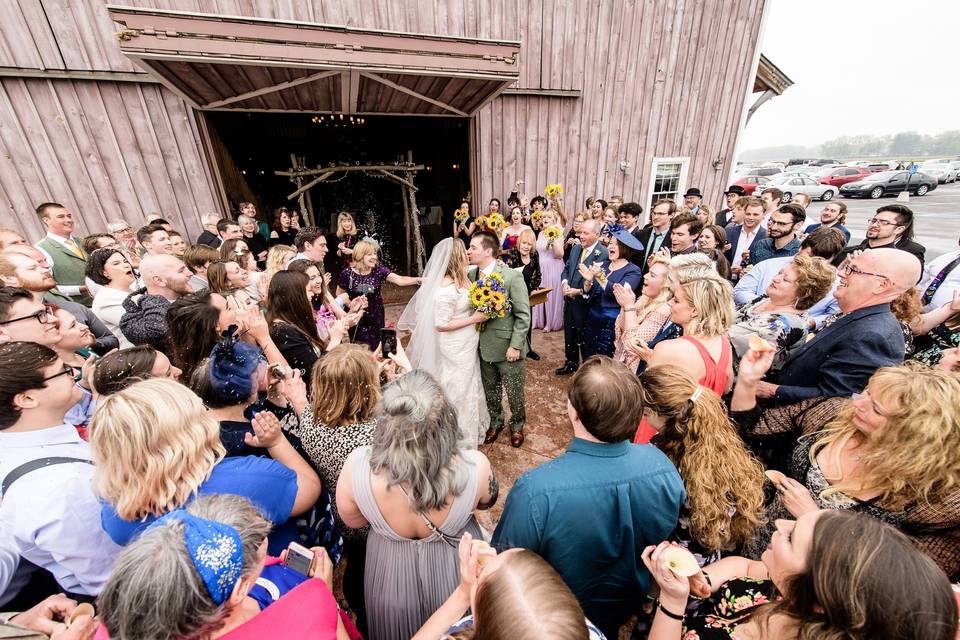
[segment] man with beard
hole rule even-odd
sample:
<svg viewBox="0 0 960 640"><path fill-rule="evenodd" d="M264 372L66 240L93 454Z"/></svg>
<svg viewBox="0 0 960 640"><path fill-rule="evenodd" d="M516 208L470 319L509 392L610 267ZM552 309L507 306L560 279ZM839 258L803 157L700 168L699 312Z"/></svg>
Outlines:
<svg viewBox="0 0 960 640"><path fill-rule="evenodd" d="M836 229L843 233L846 242L849 242L852 233L843 225L846 219L847 209L847 205L842 202L831 201L824 206L820 213L820 222L810 225L805 228L804 233L808 234L820 227L831 227Z"/></svg>
<svg viewBox="0 0 960 640"><path fill-rule="evenodd" d="M8 247L0 257L0 282L6 286L22 287L31 293L34 301L38 303L52 303L69 312L81 323L87 326L95 337L96 341L92 348L94 352L101 355L111 350L119 347L119 341L102 321L87 307L72 301L60 293L42 252L29 245L16 245Z"/></svg>
<svg viewBox="0 0 960 640"><path fill-rule="evenodd" d="M834 261L834 266L839 266L853 251L863 251L881 248L890 248L904 251L913 254L923 265L924 261L925 247L912 241L914 233L914 214L910 208L901 204L887 204L878 208L874 217L867 221L866 236L865 240L858 245L847 247Z"/></svg>
<svg viewBox="0 0 960 640"><path fill-rule="evenodd" d="M805 212L801 206L793 203L789 203L781 206L771 215L768 223L767 238L756 242L750 250L750 263L754 265L770 258L792 256L797 254L800 248L800 240L795 236L805 221Z"/></svg>

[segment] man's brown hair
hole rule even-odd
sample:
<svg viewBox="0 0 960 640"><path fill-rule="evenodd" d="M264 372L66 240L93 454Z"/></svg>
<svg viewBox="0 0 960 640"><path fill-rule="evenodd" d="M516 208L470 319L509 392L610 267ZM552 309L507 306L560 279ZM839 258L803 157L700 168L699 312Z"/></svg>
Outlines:
<svg viewBox="0 0 960 640"><path fill-rule="evenodd" d="M624 365L615 361L611 357L597 355L590 358L582 365L573 378L568 393L568 398L580 421L590 434L602 442L615 443L632 439L643 416L640 379Z"/></svg>
<svg viewBox="0 0 960 640"><path fill-rule="evenodd" d="M197 268L202 268L212 262L219 260L220 255L217 249L203 244L195 244L187 247L184 252L182 259L184 263L193 274L197 273Z"/></svg>

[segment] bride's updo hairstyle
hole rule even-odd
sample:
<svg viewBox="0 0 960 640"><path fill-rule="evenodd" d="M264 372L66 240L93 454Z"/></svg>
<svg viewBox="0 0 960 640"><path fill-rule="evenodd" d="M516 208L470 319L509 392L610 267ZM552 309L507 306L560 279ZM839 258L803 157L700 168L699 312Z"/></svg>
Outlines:
<svg viewBox="0 0 960 640"><path fill-rule="evenodd" d="M449 261L444 275L450 277L458 288L468 288L470 283L467 278L468 259L465 246L462 242L457 241L452 243Z"/></svg>

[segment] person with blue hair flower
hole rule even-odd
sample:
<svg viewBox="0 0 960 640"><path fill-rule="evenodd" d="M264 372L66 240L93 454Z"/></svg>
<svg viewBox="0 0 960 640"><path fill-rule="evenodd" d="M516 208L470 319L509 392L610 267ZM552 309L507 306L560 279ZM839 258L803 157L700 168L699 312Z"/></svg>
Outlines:
<svg viewBox="0 0 960 640"><path fill-rule="evenodd" d="M154 522L139 539L129 545L120 555L97 603L102 626L95 637L99 640L171 640L175 638L242 640L266 638L337 640L357 640L360 636L331 593L333 565L323 547L312 548L312 561L305 576L284 564L286 552L270 558L266 547L271 525L247 499L232 495L214 495L197 499L184 509L176 509Z"/></svg>

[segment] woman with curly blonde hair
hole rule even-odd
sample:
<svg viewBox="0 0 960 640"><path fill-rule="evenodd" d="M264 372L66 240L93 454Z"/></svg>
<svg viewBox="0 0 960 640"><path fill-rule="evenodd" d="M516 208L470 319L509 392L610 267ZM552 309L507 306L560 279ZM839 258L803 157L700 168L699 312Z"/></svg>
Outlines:
<svg viewBox="0 0 960 640"><path fill-rule="evenodd" d="M169 378L154 378L136 383L101 400L90 424L91 446L95 463L94 490L103 500L101 519L104 530L117 544L126 545L159 517L192 501L199 495L229 493L249 498L275 525L285 524L292 516L306 512L316 502L320 492L320 479L308 468L297 472L275 460L254 456L224 457L226 452L220 440L220 424L190 390ZM292 447L281 434L278 420L257 415L253 422L253 433L248 439L252 446L276 447ZM292 521L288 534L296 534Z"/></svg>
<svg viewBox="0 0 960 640"><path fill-rule="evenodd" d="M677 468L687 490L687 501L681 509L679 524L674 536L693 551L702 563L717 560L721 551L729 551L749 541L763 520L763 466L745 447L721 399L697 384L690 374L673 365L661 365L646 369L640 377L642 388L641 395L647 420L659 432L652 442L667 455Z"/></svg>
<svg viewBox="0 0 960 640"><path fill-rule="evenodd" d="M761 411L756 406L755 385L770 366L771 352L749 351L742 361L731 409L744 434L761 442L782 436L797 442L784 468L788 475L776 483L777 495L767 510L768 521L791 514L796 517L815 509L845 509L863 512L897 527L936 562L955 582L960 576L960 404L960 377L951 372L910 366L882 367L871 377L864 392L848 398L819 398ZM761 529L750 551L757 555L766 545L772 531Z"/></svg>
<svg viewBox="0 0 960 640"><path fill-rule="evenodd" d="M630 289L618 284L614 284L614 294L622 309L615 322L615 348L614 359L625 364L634 372L642 360L629 346L639 340L648 342L654 339L670 318L670 306L667 302L671 295L667 280L671 259L658 253L651 256L647 272L643 277L643 285L639 297Z"/></svg>

